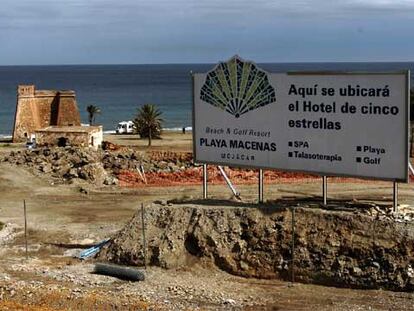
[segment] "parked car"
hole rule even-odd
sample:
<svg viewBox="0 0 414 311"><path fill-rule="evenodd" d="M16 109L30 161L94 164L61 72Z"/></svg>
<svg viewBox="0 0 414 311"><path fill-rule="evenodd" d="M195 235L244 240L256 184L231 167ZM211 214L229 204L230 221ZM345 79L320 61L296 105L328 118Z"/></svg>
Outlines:
<svg viewBox="0 0 414 311"><path fill-rule="evenodd" d="M134 132L134 123L131 121L121 121L123 122L119 122L117 127L116 129L116 133L119 134L130 134Z"/></svg>

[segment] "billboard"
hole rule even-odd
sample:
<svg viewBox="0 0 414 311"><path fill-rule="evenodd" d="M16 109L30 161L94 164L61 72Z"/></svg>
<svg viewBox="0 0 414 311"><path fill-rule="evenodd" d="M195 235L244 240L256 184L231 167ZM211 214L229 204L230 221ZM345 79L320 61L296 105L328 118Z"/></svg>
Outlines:
<svg viewBox="0 0 414 311"><path fill-rule="evenodd" d="M381 73L310 72L294 73L267 73L255 64L235 56L227 62L220 63L209 72L193 74L193 138L194 158L197 163L208 163L228 166L299 171L332 176L348 176L408 182L409 84L409 71Z"/></svg>

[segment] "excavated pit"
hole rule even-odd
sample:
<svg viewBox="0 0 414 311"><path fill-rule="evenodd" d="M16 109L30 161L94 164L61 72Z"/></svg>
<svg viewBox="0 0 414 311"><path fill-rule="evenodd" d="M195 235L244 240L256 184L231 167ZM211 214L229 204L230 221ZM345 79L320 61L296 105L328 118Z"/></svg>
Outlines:
<svg viewBox="0 0 414 311"><path fill-rule="evenodd" d="M355 288L380 288L399 291L414 291L414 221L408 217L400 217L388 212L388 207L379 207L372 204L355 206L342 202L337 202L328 209L323 209L314 204L291 201L276 202L262 206L234 202L207 200L208 201L168 202L159 202L145 208L145 215L148 263L165 268L178 268L197 264L213 265L232 274L244 277L290 279L292 270L292 212L294 208L294 271L295 279L301 282ZM100 259L116 263L140 266L144 264L141 212L139 209L127 224L99 254Z"/></svg>

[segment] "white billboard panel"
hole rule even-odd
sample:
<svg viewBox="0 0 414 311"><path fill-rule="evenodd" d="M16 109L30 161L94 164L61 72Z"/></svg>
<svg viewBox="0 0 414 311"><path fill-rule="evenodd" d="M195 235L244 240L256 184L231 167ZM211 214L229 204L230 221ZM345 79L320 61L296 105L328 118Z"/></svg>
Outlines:
<svg viewBox="0 0 414 311"><path fill-rule="evenodd" d="M220 63L208 74L193 74L193 125L194 157L196 162L245 167L277 169L299 171L328 175L350 176L402 181L408 181L409 72L385 73L267 73L259 68L253 63L235 57L225 63Z"/></svg>

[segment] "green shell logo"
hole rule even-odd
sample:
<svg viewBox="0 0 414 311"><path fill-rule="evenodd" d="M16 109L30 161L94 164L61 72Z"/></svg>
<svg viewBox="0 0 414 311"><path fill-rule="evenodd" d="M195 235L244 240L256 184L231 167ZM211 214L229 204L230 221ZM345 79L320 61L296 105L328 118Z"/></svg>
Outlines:
<svg viewBox="0 0 414 311"><path fill-rule="evenodd" d="M253 62L244 61L237 56L235 56L228 61L220 63L211 71L207 75L206 80L201 89L200 95L200 99L233 115L237 118L249 111L254 110L269 104L276 102L275 90L269 82L266 72L261 70Z"/></svg>

